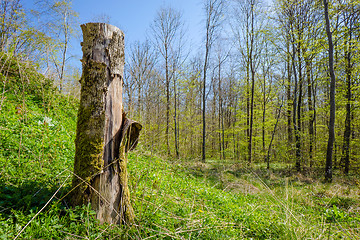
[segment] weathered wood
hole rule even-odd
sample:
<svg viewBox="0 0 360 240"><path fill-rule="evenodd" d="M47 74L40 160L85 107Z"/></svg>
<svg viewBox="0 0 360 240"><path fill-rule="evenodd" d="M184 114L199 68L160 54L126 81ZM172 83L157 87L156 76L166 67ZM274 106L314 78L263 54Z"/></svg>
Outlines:
<svg viewBox="0 0 360 240"><path fill-rule="evenodd" d="M82 63L83 71L81 79L81 94L77 126L75 162L74 166L73 191L71 198L72 205L80 205L90 202L97 213L97 217L101 222L114 223L131 223L135 217L130 202L130 196L127 183L127 159L125 153L136 146L139 133L141 129L141 125L126 118L123 111L122 98L123 73L124 65L124 33L116 27L103 23L88 23L81 26L83 33L83 41L82 46L83 54Z"/></svg>

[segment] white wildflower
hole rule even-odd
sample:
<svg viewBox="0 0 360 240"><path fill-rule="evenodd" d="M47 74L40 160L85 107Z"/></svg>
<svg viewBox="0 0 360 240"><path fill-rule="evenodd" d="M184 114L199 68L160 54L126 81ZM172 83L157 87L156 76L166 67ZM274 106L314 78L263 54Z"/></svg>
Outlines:
<svg viewBox="0 0 360 240"><path fill-rule="evenodd" d="M47 125L51 127L54 126L54 123L50 117L45 116L42 121L40 120L38 121L38 125Z"/></svg>

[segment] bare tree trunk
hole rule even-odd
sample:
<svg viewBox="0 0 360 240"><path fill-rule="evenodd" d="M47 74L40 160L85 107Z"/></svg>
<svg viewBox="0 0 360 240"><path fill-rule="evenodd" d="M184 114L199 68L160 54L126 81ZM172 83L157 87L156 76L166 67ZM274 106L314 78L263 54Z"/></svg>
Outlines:
<svg viewBox="0 0 360 240"><path fill-rule="evenodd" d="M81 25L84 40L82 44L83 56L82 60L83 70L81 81L81 97L78 115L77 132L75 144L76 150L75 154L74 175L72 185L74 189L70 200L73 206L90 203L95 211L100 222L129 224L133 223L134 215L133 209L130 204L130 197L127 182L127 159L125 153L136 146L141 125L126 118L123 111L122 96L122 88L124 61L124 34L116 27L103 23L89 23Z"/></svg>
<svg viewBox="0 0 360 240"><path fill-rule="evenodd" d="M351 102L352 96L351 87L352 83L351 78L352 72L351 55L351 51L352 29L352 24L350 20L349 39L346 39L346 48L345 52L346 64L346 101L347 99L346 108L346 117L345 122L344 137L343 150L341 162L344 164L344 174L348 175L349 171L350 161L350 148L351 126Z"/></svg>
<svg viewBox="0 0 360 240"><path fill-rule="evenodd" d="M157 14L151 27L153 31L154 40L157 46L157 48L163 59L165 64L165 79L166 101L166 126L165 133L167 153L169 155L171 154L170 143L169 144L170 133L169 135L170 127L170 112L171 98L170 85L175 73L177 66L181 57L181 39L182 25L181 14L177 11L170 7L160 8ZM176 156L178 156L178 146L175 146ZM177 137L175 136L175 140L175 145L177 145ZM177 128L175 128L175 135L176 135ZM176 102L175 104L175 112L176 110ZM178 47L174 47L178 44ZM177 124L175 122L175 127ZM176 95L175 98L176 101Z"/></svg>
<svg viewBox="0 0 360 240"><path fill-rule="evenodd" d="M209 50L210 50L208 38L209 38L207 33L207 38L205 55L205 59L203 73L203 77L202 96L202 141L202 162L205 162L206 160L206 135L206 79L208 60Z"/></svg>
<svg viewBox="0 0 360 240"><path fill-rule="evenodd" d="M206 16L205 23L206 30L205 49L205 55L203 69L202 93L202 162L206 162L206 83L208 64L209 64L210 52L216 36L215 35L218 28L221 25L225 0L205 0L204 2L205 18Z"/></svg>
<svg viewBox="0 0 360 240"><path fill-rule="evenodd" d="M298 149L300 144L298 144L299 140L298 128L299 128L298 124L296 123L297 111L297 98L298 86L297 73L295 64L296 54L294 39L294 36L292 36L292 64L294 80L294 85L293 106L293 110L292 119L294 128L295 136L296 157L296 162L295 166L297 169L297 171L299 166L300 169L300 165L298 166L298 161L299 157L298 154L301 153L296 150Z"/></svg>
<svg viewBox="0 0 360 240"><path fill-rule="evenodd" d="M206 0L205 3L204 8L206 12L206 28L205 51L205 55L203 69L202 95L202 162L206 162L206 85L207 71L209 62L210 52L215 36L215 32L220 24L221 22L221 17L223 13L223 9L224 1L222 0Z"/></svg>
<svg viewBox="0 0 360 240"><path fill-rule="evenodd" d="M264 76L263 77L263 104L262 121L262 154L264 154L264 159L266 159L265 152L265 129L266 105L266 100L267 102L266 95L266 80L265 71L263 71Z"/></svg>
<svg viewBox="0 0 360 240"><path fill-rule="evenodd" d="M309 164L310 168L312 167L313 163L313 155L314 135L314 114L313 110L312 91L311 72L310 60L308 58L305 63L306 63L306 68L307 84L308 84L307 88L308 94L308 100L309 120L309 124L308 128L309 132Z"/></svg>
<svg viewBox="0 0 360 240"><path fill-rule="evenodd" d="M325 180L328 182L332 182L332 163L333 147L335 139L335 106L336 108L335 101L335 86L336 80L334 70L334 60L332 34L330 27L329 17L328 10L328 1L324 0L324 13L326 25L325 26L328 39L329 51L329 62L330 84L330 105L329 128L329 136L328 141L326 158L325 173Z"/></svg>
<svg viewBox="0 0 360 240"><path fill-rule="evenodd" d="M296 168L297 172L300 172L301 170L302 155L301 152L301 117L302 97L302 90L303 80L302 73L301 54L301 50L300 43L298 43L298 50L297 48L298 56L298 61L299 67L298 71L299 81L299 92L297 104L297 126L295 130L296 148Z"/></svg>
<svg viewBox="0 0 360 240"><path fill-rule="evenodd" d="M167 149L167 154L170 155L169 135L170 113L170 79L169 75L168 56L168 47L165 43L164 49L165 47L165 68L166 86L166 132L165 130Z"/></svg>
<svg viewBox="0 0 360 240"><path fill-rule="evenodd" d="M251 93L250 110L250 117L249 134L248 151L248 162L251 163L252 161L252 146L253 128L253 124L254 100L254 94L255 86L254 88L255 80L255 72L252 67L251 74Z"/></svg>
<svg viewBox="0 0 360 240"><path fill-rule="evenodd" d="M224 118L223 103L222 82L221 77L221 72L222 62L220 54L218 57L218 84L219 104L219 112L218 120L219 128L219 149L220 159L225 159L225 141Z"/></svg>
<svg viewBox="0 0 360 240"><path fill-rule="evenodd" d="M222 130L221 125L221 111L220 104L221 106L220 100L221 102L220 97L220 89L219 91L219 101L218 118L218 125L219 133L218 131L219 147L219 158L221 161L222 157L222 142L221 131L219 130ZM219 83L219 88L220 86L220 81Z"/></svg>
<svg viewBox="0 0 360 240"><path fill-rule="evenodd" d="M218 58L219 63L218 68L218 95L219 99L218 114L218 123L219 131L218 135L219 139L219 152L220 158L221 160L224 153L224 151L222 137L223 128L221 127L224 126L220 123L222 123L222 98L221 79L221 58L219 55Z"/></svg>
<svg viewBox="0 0 360 240"><path fill-rule="evenodd" d="M283 100L282 98L281 104L278 111L278 115L277 116L275 125L273 130L271 139L269 145L267 153L267 157L266 155L265 160L267 164L267 169L270 169L270 154L272 146L273 141L275 134L279 119L281 114L281 110L283 105Z"/></svg>
<svg viewBox="0 0 360 240"><path fill-rule="evenodd" d="M227 159L226 158L225 149L225 135L224 120L224 113L222 105L222 102L221 105L221 124L222 140L222 149L223 153L222 151L223 160Z"/></svg>
<svg viewBox="0 0 360 240"><path fill-rule="evenodd" d="M64 36L64 46L62 58L61 69L59 80L60 80L60 86L59 88L60 94L63 90L64 72L65 68L66 59L66 55L68 46L69 38L69 29L67 19L67 15L68 15L67 11L65 11L64 16Z"/></svg>
<svg viewBox="0 0 360 240"><path fill-rule="evenodd" d="M175 147L176 158L179 158L179 153L178 140L179 136L178 127L177 114L177 89L176 82L176 78L175 76L173 81L174 83L174 126L175 130L174 128Z"/></svg>
<svg viewBox="0 0 360 240"><path fill-rule="evenodd" d="M291 145L292 145L293 139L292 130L291 111L292 107L291 92L291 68L290 59L291 61L290 54L290 44L291 43L287 42L287 63L286 61L287 77L286 91L287 101L287 126L288 144Z"/></svg>
<svg viewBox="0 0 360 240"><path fill-rule="evenodd" d="M252 147L253 127L253 121L254 101L254 94L255 86L254 88L255 82L255 69L253 56L254 38L254 3L253 1L249 4L251 4L251 13L250 19L251 23L250 36L250 43L249 58L249 62L251 73L251 87L250 92L251 90L250 110L250 119L249 130L248 149L248 162L251 163L252 161Z"/></svg>

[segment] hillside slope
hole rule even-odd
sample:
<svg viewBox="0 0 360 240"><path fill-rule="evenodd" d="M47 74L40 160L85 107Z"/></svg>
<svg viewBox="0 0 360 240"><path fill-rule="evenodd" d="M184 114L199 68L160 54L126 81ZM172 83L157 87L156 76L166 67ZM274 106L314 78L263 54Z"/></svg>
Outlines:
<svg viewBox="0 0 360 240"><path fill-rule="evenodd" d="M32 68L19 63L2 53L0 62L3 87L0 104L0 166L0 239L7 239L50 239L150 239L241 239L245 238L260 239L312 239L333 238L356 239L360 237L359 196L359 188L356 183L346 182L342 185L325 185L300 176L287 175L282 178L278 172L269 173L255 168L251 169L233 162L210 161L206 164L201 164L196 161L180 161L166 160L149 152L141 146L129 156L129 176L131 196L136 214L136 224L132 226L117 226L101 225L94 218L94 213L89 205L71 209L67 208L66 195L70 190L71 174L74 155L74 142L76 126L77 101L58 93L50 80L46 80Z"/></svg>

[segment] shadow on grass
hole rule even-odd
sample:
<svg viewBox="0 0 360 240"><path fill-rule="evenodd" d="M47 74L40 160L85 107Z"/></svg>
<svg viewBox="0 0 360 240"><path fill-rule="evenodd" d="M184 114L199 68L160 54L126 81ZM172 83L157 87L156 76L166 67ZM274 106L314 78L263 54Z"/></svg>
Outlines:
<svg viewBox="0 0 360 240"><path fill-rule="evenodd" d="M210 161L206 163L198 162L188 162L184 163L190 174L197 178L203 178L209 180L217 186L218 188L223 189L227 187L229 182L232 182L240 180L258 180L270 187L284 187L285 182L290 183L295 186L303 186L310 185L316 182L322 182L324 177L324 169L320 167L304 168L299 173L292 164L277 164L268 170L265 164L257 164L247 165L243 163L239 163L230 161ZM354 176L344 176L339 169L334 170L334 183L339 183L351 186L356 186L358 177Z"/></svg>
<svg viewBox="0 0 360 240"><path fill-rule="evenodd" d="M45 182L37 181L29 181L18 185L6 184L0 178L0 214L7 216L12 214L12 211L21 211L25 213L32 211L36 211L43 207L47 203L51 197L56 191L58 187L56 186L48 186L51 185ZM68 191L67 187L60 190L52 201L57 201L62 195Z"/></svg>

